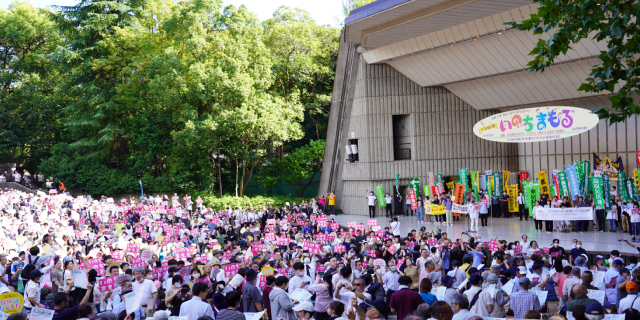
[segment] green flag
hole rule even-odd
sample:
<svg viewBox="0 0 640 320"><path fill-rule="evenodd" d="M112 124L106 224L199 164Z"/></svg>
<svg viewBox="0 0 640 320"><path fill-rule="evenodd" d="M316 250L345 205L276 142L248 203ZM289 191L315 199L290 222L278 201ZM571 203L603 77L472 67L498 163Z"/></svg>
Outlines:
<svg viewBox="0 0 640 320"><path fill-rule="evenodd" d="M561 195L559 196L562 198L571 196L570 195L569 183L568 181L566 172L562 171L558 173L558 179L559 187Z"/></svg>
<svg viewBox="0 0 640 320"><path fill-rule="evenodd" d="M611 203L610 184L610 179L608 174L604 174L602 175L603 183L603 191L605 203L607 210L611 210Z"/></svg>
<svg viewBox="0 0 640 320"><path fill-rule="evenodd" d="M605 201L603 189L603 182L601 177L591 177L591 182L593 186L594 200L595 206L602 207L606 206L605 205Z"/></svg>
<svg viewBox="0 0 640 320"><path fill-rule="evenodd" d="M620 196L621 197L623 201L628 201L625 183L625 175L624 171L619 171L618 174L618 196Z"/></svg>
<svg viewBox="0 0 640 320"><path fill-rule="evenodd" d="M494 171L494 197L501 197L502 195L502 187L503 181L502 173L499 171Z"/></svg>
<svg viewBox="0 0 640 320"><path fill-rule="evenodd" d="M410 178L409 181L409 188L414 190L416 195L416 200L419 195L420 197L419 190L420 182L419 178Z"/></svg>
<svg viewBox="0 0 640 320"><path fill-rule="evenodd" d="M467 173L467 168L460 168L459 171L459 184L463 184L465 187L465 193L469 191Z"/></svg>
<svg viewBox="0 0 640 320"><path fill-rule="evenodd" d="M381 184L375 186L375 191L379 206L380 207L385 207L386 205L385 197L383 187Z"/></svg>

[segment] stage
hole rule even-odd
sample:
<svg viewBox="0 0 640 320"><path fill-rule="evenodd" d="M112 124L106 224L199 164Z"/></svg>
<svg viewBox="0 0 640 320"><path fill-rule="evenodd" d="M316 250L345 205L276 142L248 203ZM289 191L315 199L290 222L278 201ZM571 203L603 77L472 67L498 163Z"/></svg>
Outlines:
<svg viewBox="0 0 640 320"><path fill-rule="evenodd" d="M529 241L536 240L540 247L549 247L552 242L556 238L560 240L560 245L567 251L571 250L572 240L576 239L582 242L583 248L587 251L610 251L616 249L621 252L638 254L637 250L628 245L623 241L617 241L622 238L620 232L612 233L594 232L591 225L588 232L580 233L573 232L569 233L555 232L548 233L544 231L536 232L533 219L520 221L516 216L508 219L496 218L489 218L487 228L479 227L479 234L484 242L497 236L500 240L504 239L508 242L519 240L524 233L529 237ZM468 218L463 215L458 222L454 222L453 226L428 222L418 225L416 216L404 217L399 217L401 235L405 236L412 230L420 230L421 226L425 226L428 231L438 228L447 233L452 240L459 238L460 233L468 230ZM350 220L367 225L369 218L365 216L347 215L336 215L335 220L345 227ZM388 227L390 218L382 217L377 217L379 226ZM630 234L624 233L624 239L631 239ZM640 242L630 242L636 246L640 246ZM431 216L425 216L429 221ZM474 237L477 234L469 232Z"/></svg>

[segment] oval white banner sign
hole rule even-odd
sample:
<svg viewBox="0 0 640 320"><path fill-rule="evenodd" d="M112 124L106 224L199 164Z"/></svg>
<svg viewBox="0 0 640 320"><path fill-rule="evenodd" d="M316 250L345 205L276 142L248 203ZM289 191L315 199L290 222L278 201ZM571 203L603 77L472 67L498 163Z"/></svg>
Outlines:
<svg viewBox="0 0 640 320"><path fill-rule="evenodd" d="M590 110L575 107L553 106L542 107L517 110L505 112L488 117L475 124L473 130L474 134L481 138L492 141L501 142L509 142L513 143L543 141L559 139L576 135L587 131L596 126L599 122L599 117Z"/></svg>

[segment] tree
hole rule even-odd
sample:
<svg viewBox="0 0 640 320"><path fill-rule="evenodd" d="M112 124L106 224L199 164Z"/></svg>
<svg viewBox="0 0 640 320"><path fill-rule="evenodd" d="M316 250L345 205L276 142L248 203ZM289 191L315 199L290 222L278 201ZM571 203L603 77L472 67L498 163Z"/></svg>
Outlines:
<svg viewBox="0 0 640 320"><path fill-rule="evenodd" d="M318 183L313 181L313 177L321 170L325 146L325 140L316 141L311 140L309 144L297 149L290 153L284 155L282 161L276 158L270 160L270 164L262 171L265 175L262 179L262 185L266 188L272 187L275 183L274 179L280 178L294 187L297 196L303 197L309 187L318 185Z"/></svg>
<svg viewBox="0 0 640 320"><path fill-rule="evenodd" d="M56 94L53 88L62 75L48 62L47 55L54 51L62 42L54 24L46 10L34 8L23 2L13 2L7 10L0 9L0 71L0 119L0 150L6 157L26 157L30 160L43 158L59 138L58 113L60 102L66 98Z"/></svg>
<svg viewBox="0 0 640 320"><path fill-rule="evenodd" d="M535 35L554 30L552 37L546 41L540 39L530 54L534 56L527 66L533 71L543 71L553 63L555 58L571 49L571 44L577 43L586 38L606 42L609 50L600 52L599 58L602 62L592 67L590 75L578 89L582 91L598 93L611 91L611 109L604 108L594 111L602 119L608 119L611 123L620 122L635 114L640 114L640 108L634 98L640 88L640 63L637 59L637 55L640 51L640 26L638 20L640 13L640 2L623 0L544 0L537 2L540 6L537 13L531 15L531 18L520 22L510 22L506 24L525 31L533 30Z"/></svg>
<svg viewBox="0 0 640 320"><path fill-rule="evenodd" d="M273 66L274 83L269 92L283 97L286 103L290 105L299 104L303 105L305 117L303 125L306 129L305 139L296 143L300 145L306 145L309 139L321 140L326 131L326 126L331 99L338 49L339 29L329 26L322 26L317 24L306 11L282 6L276 10L272 18L263 22L265 37L265 43L268 49Z"/></svg>

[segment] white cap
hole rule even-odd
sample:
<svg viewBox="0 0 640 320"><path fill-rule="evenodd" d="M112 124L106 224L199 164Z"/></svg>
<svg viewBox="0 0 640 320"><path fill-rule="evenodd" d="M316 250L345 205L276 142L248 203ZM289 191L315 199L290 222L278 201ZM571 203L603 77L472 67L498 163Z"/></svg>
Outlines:
<svg viewBox="0 0 640 320"><path fill-rule="evenodd" d="M314 312L314 307L312 303L307 301L303 301L301 302L292 308L294 312L295 311L303 311Z"/></svg>

